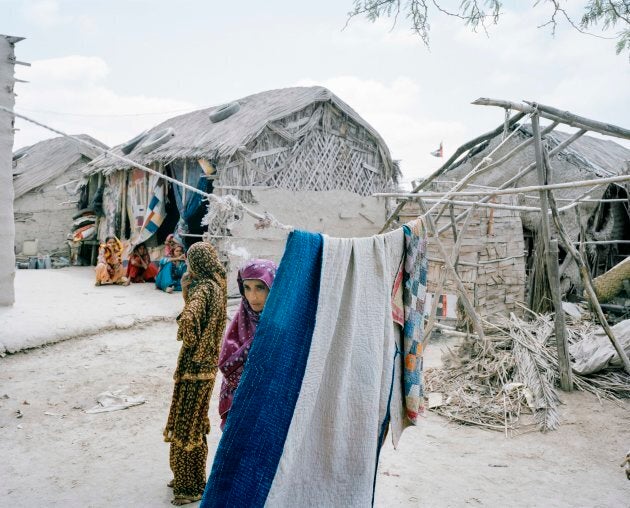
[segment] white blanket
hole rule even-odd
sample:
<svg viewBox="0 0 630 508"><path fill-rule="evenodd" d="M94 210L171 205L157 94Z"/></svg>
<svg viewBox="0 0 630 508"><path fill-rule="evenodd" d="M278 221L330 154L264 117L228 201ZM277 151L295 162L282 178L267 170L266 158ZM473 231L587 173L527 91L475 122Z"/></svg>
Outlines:
<svg viewBox="0 0 630 508"><path fill-rule="evenodd" d="M393 383L393 372L398 338L392 321L391 292L394 280L404 249L404 235L401 228L391 233L368 238L340 239L325 237L319 297L315 328L301 389L277 471L265 505L270 507L305 506L329 507L371 506L377 462L379 434L386 415L390 396L398 405L402 405L400 369L396 369L399 378ZM400 408L392 407L393 436L398 436L402 428Z"/></svg>

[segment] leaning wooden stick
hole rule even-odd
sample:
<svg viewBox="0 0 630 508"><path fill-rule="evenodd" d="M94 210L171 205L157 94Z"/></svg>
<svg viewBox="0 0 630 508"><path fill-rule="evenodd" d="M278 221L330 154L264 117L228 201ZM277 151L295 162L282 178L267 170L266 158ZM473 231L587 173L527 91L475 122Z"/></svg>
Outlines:
<svg viewBox="0 0 630 508"><path fill-rule="evenodd" d="M446 278L446 267L443 266L439 276L437 286L432 303L431 313L430 314L429 319L425 327L424 342L426 342L434 326L436 318L438 304L438 300L441 296ZM464 238L465 232L474 213L470 213L466 218L458 236L456 232L456 225L453 221L454 236L456 243L453 249L451 257L451 261L456 271L459 260L459 255L463 238Z"/></svg>
<svg viewBox="0 0 630 508"><path fill-rule="evenodd" d="M473 305L469 298L465 288L461 280L436 231L435 225L430 215L426 212L427 210L422 200L419 200L419 205L423 211L426 223L433 240L437 246L448 270L453 274L453 278L459 292L465 309L473 324L475 330L480 339L485 339L485 335L483 329Z"/></svg>

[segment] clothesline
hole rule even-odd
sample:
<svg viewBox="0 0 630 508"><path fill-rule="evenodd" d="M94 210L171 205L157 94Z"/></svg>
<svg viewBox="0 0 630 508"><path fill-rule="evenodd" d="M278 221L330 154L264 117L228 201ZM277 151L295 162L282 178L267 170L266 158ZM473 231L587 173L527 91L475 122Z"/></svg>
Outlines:
<svg viewBox="0 0 630 508"><path fill-rule="evenodd" d="M442 201L448 197L469 197L509 195L520 194L535 191L570 189L577 187L584 187L591 186L595 183L599 185L613 183L621 183L630 181L630 175L617 175L619 176L601 178L596 181L589 180L550 184L544 185L539 185L482 191L450 191L446 193L433 191L413 193L411 192L403 192L375 193L371 196L380 197L384 197L427 198L442 198Z"/></svg>
<svg viewBox="0 0 630 508"><path fill-rule="evenodd" d="M197 188L161 173L153 169L138 163L133 160L72 135L71 135L0 105L0 110L62 136L73 140L81 144L118 159L138 169L142 170L159 178L201 195L209 201L212 201L220 207L237 210L240 209L252 217L258 220L257 228L274 227L286 230L294 230L293 226L283 224L272 215L267 212L260 214L250 209L236 197L232 195L221 197L204 192Z"/></svg>
<svg viewBox="0 0 630 508"><path fill-rule="evenodd" d="M474 206L478 207L487 208L525 212L540 212L540 207L518 205L514 205L477 201L443 200L428 198L422 200L428 203L438 203L440 202L448 205L465 206L470 207ZM570 201L570 204L558 208L558 212L565 212L575 207L581 202L607 203L612 202L623 202L628 203L628 199L605 199L599 200L595 199L572 200L566 199L562 201ZM422 195L418 195L418 193L414 193L415 198L422 198ZM411 200L414 198L403 198Z"/></svg>

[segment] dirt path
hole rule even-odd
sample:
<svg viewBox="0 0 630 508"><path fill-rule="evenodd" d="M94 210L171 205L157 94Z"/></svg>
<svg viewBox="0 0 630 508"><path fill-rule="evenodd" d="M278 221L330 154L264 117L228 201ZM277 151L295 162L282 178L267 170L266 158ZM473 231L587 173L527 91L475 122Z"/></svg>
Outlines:
<svg viewBox="0 0 630 508"><path fill-rule="evenodd" d="M0 359L0 506L165 507L170 506L168 446L160 440L172 390L171 377L178 350L173 323L160 323L144 328L110 332L83 339L76 339ZM377 482L376 507L417 506L630 507L630 484L619 465L630 444L630 403L621 408L609 403L600 404L594 398L582 393L564 397L561 430L548 434L532 433L508 440L502 434L454 425L431 413L418 428L406 429L398 451L387 444L382 453ZM127 394L147 397L147 403L127 410L93 415L82 412L94 405L97 393L127 387ZM213 427L209 440L211 457L219 439L216 384L210 412ZM435 363L435 354L428 360Z"/></svg>

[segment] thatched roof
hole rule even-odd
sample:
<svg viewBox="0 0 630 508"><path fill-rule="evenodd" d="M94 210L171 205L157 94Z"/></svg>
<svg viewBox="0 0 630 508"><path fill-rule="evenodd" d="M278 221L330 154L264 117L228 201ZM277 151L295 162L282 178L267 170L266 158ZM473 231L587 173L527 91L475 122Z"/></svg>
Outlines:
<svg viewBox="0 0 630 508"><path fill-rule="evenodd" d="M621 174L630 170L630 150L612 141L585 135L581 137L559 153L551 162L553 170L552 179L554 183L559 183L590 179ZM493 187L498 187L528 165L535 161L533 144L502 164L474 179L471 183ZM502 141L500 135L491 140L480 150L466 158L459 164L444 174L444 179L459 180L466 175ZM525 125L508 143L494 154L492 159L496 161L517 145L531 137L531 126ZM571 135L555 130L545 136L543 140L551 150ZM557 197L574 199L585 192L585 188L578 188L553 191ZM519 180L518 186L538 185L537 172L534 170ZM591 197L599 197L606 191L603 187L593 193Z"/></svg>
<svg viewBox="0 0 630 508"><path fill-rule="evenodd" d="M226 119L217 123L212 123L209 118L209 114L220 106L199 110L172 118L148 130L149 134L171 127L176 135L163 145L144 155L139 155L137 146L127 157L146 166L154 162L166 162L178 159L228 157L257 136L269 123L277 121L301 110L313 103L329 101L369 132L380 146L387 158L391 159L388 148L378 132L348 105L329 90L320 86L277 89L254 94L238 100L240 110ZM86 172L101 171L107 172L127 168L128 164L105 154L92 162Z"/></svg>
<svg viewBox="0 0 630 508"><path fill-rule="evenodd" d="M20 154L25 154L14 161L13 170L13 182L15 198L16 199L36 188L41 186L63 174L71 166L83 158L91 160L98 156L100 152L67 137L58 137L39 142L35 144L21 149L15 152L14 157ZM83 134L75 136L96 145L106 148L108 147L92 137Z"/></svg>
<svg viewBox="0 0 630 508"><path fill-rule="evenodd" d="M625 173L630 170L630 150L612 141L585 135L575 141L551 160L553 183L560 183L593 179ZM471 183L491 187L498 187L530 164L535 161L533 145L530 145L503 164L475 178ZM460 180L466 175L501 142L502 136L500 135L491 140L480 150L469 156L443 175L443 180ZM492 159L496 161L526 139L531 138L531 126L525 124L518 133L493 155ZM573 200L584 194L589 189L582 187L553 191L556 199ZM564 132L554 130L542 139L551 150L571 135ZM562 214L564 224L572 237L576 238L579 231L574 213ZM539 213L527 212L522 214L523 225L531 230L537 230L539 223ZM533 170L518 181L517 186L538 185L537 171ZM586 212L581 220L586 221L589 214L597 207L597 203L583 203L579 207ZM600 199L606 191L607 186L600 186L589 194L591 198ZM523 205L536 206L540 203L535 199L524 199ZM558 205L568 204L565 200ZM534 197L538 193L531 193Z"/></svg>

